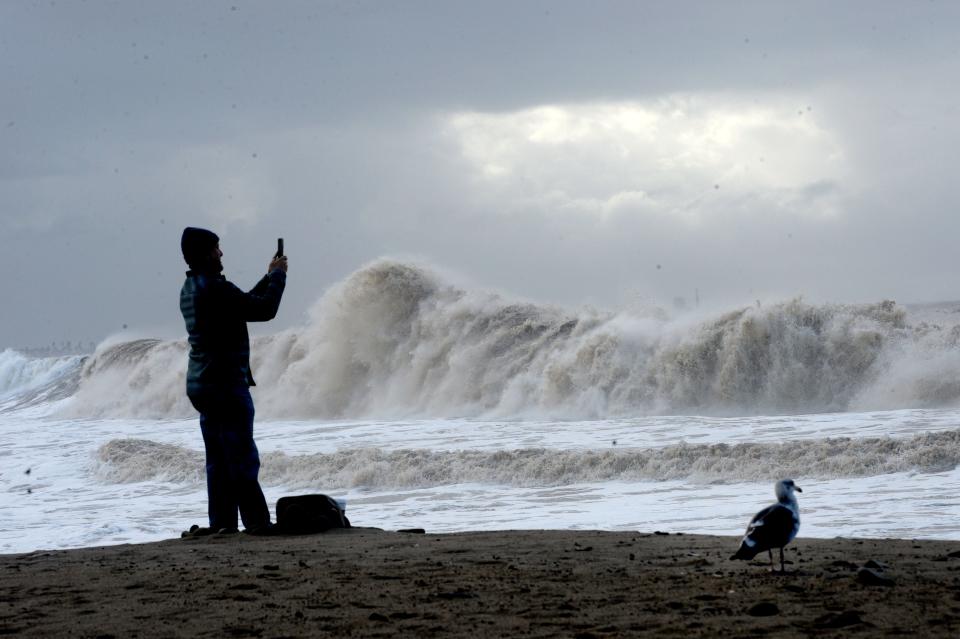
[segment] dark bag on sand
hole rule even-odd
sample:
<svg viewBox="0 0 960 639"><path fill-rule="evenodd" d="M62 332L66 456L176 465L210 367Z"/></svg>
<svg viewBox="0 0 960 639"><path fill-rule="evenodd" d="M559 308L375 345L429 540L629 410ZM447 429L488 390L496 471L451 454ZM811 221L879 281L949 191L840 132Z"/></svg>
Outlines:
<svg viewBox="0 0 960 639"><path fill-rule="evenodd" d="M335 528L349 528L351 524L337 502L329 496L321 494L309 494L311 495L289 496L280 498L276 505L276 525L282 532L288 534L306 534L323 532Z"/></svg>

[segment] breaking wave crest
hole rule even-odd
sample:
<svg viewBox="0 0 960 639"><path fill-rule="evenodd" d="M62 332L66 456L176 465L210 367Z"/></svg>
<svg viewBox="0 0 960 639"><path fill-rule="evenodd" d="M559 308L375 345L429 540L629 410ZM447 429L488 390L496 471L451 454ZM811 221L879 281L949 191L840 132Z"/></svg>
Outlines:
<svg viewBox="0 0 960 639"><path fill-rule="evenodd" d="M785 477L822 479L871 476L899 472L941 472L960 465L960 430L917 435L910 438L842 438L774 444L759 443L699 445L683 444L653 449L620 449L577 451L534 448L491 451L453 451L354 449L332 453L289 456L280 452L263 454L260 479L264 484L319 490L360 488L383 489L426 487L465 483L479 483L518 486L558 486L592 482L683 479L720 483L769 480ZM108 483L156 480L200 485L203 481L203 454L197 451L145 440L124 439L107 442L98 450L99 477Z"/></svg>
<svg viewBox="0 0 960 639"><path fill-rule="evenodd" d="M11 410L64 398L72 395L78 389L78 373L84 360L83 356L73 356L38 358L32 358L11 349L0 351L0 410Z"/></svg>
<svg viewBox="0 0 960 639"><path fill-rule="evenodd" d="M194 414L185 394L186 361L188 349L186 341L164 341L153 339L141 339L133 341L102 345L85 362L80 374L79 389L66 413L70 416L89 417L122 417L145 418L181 417Z"/></svg>
<svg viewBox="0 0 960 639"><path fill-rule="evenodd" d="M255 390L258 415L269 418L483 417L532 416L562 419L582 419L651 414L770 414L908 408L955 405L960 399L960 327L912 323L906 310L892 302L858 305L813 305L798 299L764 306L752 306L709 317L669 317L663 312L578 311L508 300L496 294L462 290L420 265L384 260L366 266L326 292L311 311L305 326L252 341L252 363L259 385ZM187 343L144 340L102 347L85 364L79 391L70 409L76 415L95 417L173 417L194 415L183 393Z"/></svg>

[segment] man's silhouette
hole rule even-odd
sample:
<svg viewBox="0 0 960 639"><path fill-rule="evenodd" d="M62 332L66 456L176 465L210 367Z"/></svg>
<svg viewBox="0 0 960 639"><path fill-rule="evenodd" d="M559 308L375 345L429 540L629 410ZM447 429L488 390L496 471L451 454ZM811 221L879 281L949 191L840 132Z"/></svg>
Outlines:
<svg viewBox="0 0 960 639"><path fill-rule="evenodd" d="M209 527L194 526L186 535L196 536L221 532L237 532L238 512L247 532L263 534L271 531L270 514L258 478L260 459L253 437L254 407L249 389L254 384L249 361L250 352L247 322L272 320L277 312L285 285L288 258L276 255L269 264L268 272L250 292L245 292L224 278L218 236L209 230L189 227L183 231L181 242L183 256L190 268L180 294L180 306L188 334L190 349L186 381L187 396L200 414L200 424L205 445Z"/></svg>

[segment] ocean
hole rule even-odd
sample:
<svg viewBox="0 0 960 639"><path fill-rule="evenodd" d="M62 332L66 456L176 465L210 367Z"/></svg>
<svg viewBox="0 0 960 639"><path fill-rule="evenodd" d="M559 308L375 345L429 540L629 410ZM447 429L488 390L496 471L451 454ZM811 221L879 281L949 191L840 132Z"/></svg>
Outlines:
<svg viewBox="0 0 960 639"><path fill-rule="evenodd" d="M886 300L873 304L814 304L798 299L713 311L565 309L458 286L426 265L383 259L362 268L325 292L299 327L252 339L257 442L262 456L261 482L271 507L283 495L319 491L344 500L353 525L393 529L418 527L433 532L541 528L659 531L739 535L754 512L773 501L773 481L790 476L800 485L801 537L960 538L960 303L904 306ZM186 340L111 339L86 356L37 358L9 349L0 352L0 553L165 540L206 519L202 442L195 413L184 396Z"/></svg>

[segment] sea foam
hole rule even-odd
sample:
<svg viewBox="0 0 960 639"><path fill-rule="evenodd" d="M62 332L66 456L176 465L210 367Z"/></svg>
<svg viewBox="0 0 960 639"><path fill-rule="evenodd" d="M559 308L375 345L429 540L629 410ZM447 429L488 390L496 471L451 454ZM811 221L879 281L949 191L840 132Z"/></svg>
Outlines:
<svg viewBox="0 0 960 639"><path fill-rule="evenodd" d="M615 481L683 480L706 482L772 481L784 477L831 479L908 472L934 473L951 470L960 464L960 430L921 434L906 438L836 438L784 442L698 445L685 443L652 449L563 450L540 448L520 448L504 450L343 449L327 454L290 455L277 451L262 455L261 481L269 485L305 488L349 489L353 488L380 489L419 488L468 483L493 484L519 487L552 486ZM178 446L139 439L113 439L100 447L98 477L108 482L161 481L200 485L204 460L200 452Z"/></svg>
<svg viewBox="0 0 960 639"><path fill-rule="evenodd" d="M259 415L266 418L531 417L578 419L661 414L771 414L950 406L960 402L960 327L912 323L906 309L888 301L872 304L809 304L800 299L736 309L711 316L673 318L662 312L576 310L510 300L497 294L459 289L424 266L382 259L363 268L327 291L312 309L304 326L252 340L252 366L259 385L255 390ZM193 412L184 395L186 341L140 340L104 346L85 362L70 415L87 417L160 418L191 416Z"/></svg>

